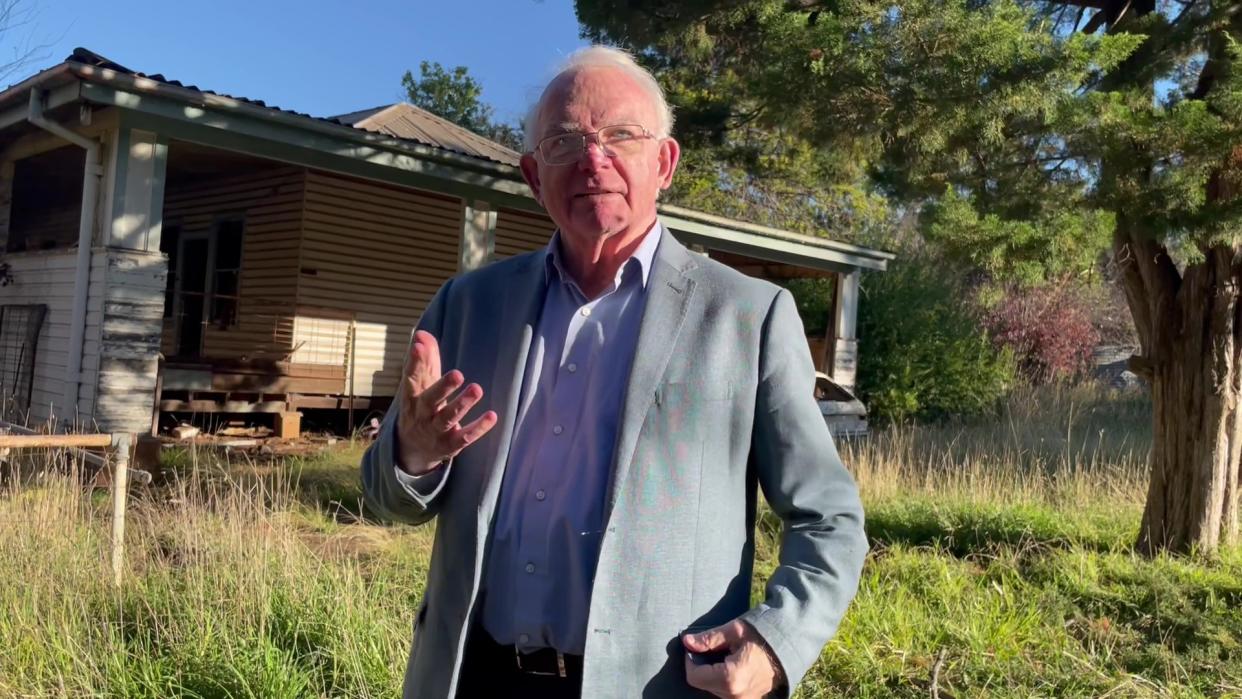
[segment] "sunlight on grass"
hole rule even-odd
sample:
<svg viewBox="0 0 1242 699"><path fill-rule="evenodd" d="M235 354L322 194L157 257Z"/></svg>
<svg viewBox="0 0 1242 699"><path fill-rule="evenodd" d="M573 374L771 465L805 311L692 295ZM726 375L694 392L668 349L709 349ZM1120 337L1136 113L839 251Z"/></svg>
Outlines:
<svg viewBox="0 0 1242 699"><path fill-rule="evenodd" d="M1242 553L1229 551L1215 560L1140 558L1131 552L1143 500L1148 408L1143 398L1088 388L1032 391L1015 399L999 419L986 422L891 428L841 448L865 495L872 548L859 593L839 632L801 686L799 696L930 697L933 673L942 697L1119 696L1221 696L1242 693ZM226 461L208 451L176 450L168 454L169 483L135 494L128 521L128 582L118 591L108 584L108 502L81 491L72 474L10 479L0 494L0 610L0 696L231 697L398 696L413 617L429 562L433 529L381 525L362 506L356 468L362 445L347 446L323 456L269 464ZM775 564L780 524L766 508L758 519L756 596Z"/></svg>

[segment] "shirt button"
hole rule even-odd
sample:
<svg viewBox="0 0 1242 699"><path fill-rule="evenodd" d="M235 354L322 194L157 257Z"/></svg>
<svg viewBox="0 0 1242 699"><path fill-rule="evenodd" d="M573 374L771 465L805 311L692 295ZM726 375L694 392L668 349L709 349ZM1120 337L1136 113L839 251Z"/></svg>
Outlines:
<svg viewBox="0 0 1242 699"><path fill-rule="evenodd" d="M518 639L520 643L524 645L529 642L530 638L528 634L523 633L519 635Z"/></svg>
<svg viewBox="0 0 1242 699"><path fill-rule="evenodd" d="M541 489L535 492L535 496L536 500L540 501L544 501L546 498L546 492Z"/></svg>
<svg viewBox="0 0 1242 699"><path fill-rule="evenodd" d="M526 573L535 573L535 565L532 563L527 563L524 568Z"/></svg>
<svg viewBox="0 0 1242 699"><path fill-rule="evenodd" d="M588 307L584 307L581 311L582 316L587 317L591 316L591 309Z"/></svg>
<svg viewBox="0 0 1242 699"><path fill-rule="evenodd" d="M569 363L567 366L567 370L571 373L572 373L576 372L577 368L577 367L576 363Z"/></svg>
<svg viewBox="0 0 1242 699"><path fill-rule="evenodd" d="M563 428L561 425L557 425L553 427L553 432L555 435L559 435L563 433Z"/></svg>

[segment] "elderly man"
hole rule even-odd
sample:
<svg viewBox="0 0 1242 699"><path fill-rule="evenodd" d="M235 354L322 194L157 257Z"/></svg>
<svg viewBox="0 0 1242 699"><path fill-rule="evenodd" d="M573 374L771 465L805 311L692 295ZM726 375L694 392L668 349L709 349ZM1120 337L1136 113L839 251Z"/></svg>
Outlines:
<svg viewBox="0 0 1242 699"><path fill-rule="evenodd" d="M753 697L791 692L834 632L856 588L866 547L858 492L838 456L813 396L814 374L802 328L789 293L685 250L659 222L655 203L676 172L680 146L669 136L672 116L656 81L623 52L595 46L575 54L547 87L529 117L522 175L557 227L546 249L506 260L447 281L429 305L413 337L401 393L361 465L368 505L384 516L415 523L438 520L426 593L418 610L405 682L405 697L675 697L688 696ZM757 487L784 523L779 563L758 606L750 603Z"/></svg>

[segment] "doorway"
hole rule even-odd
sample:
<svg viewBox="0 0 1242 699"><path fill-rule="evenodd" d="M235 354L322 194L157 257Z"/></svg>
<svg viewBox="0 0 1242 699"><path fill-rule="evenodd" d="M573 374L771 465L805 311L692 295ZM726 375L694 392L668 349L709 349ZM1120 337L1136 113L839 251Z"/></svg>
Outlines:
<svg viewBox="0 0 1242 699"><path fill-rule="evenodd" d="M178 225L174 227L176 239L169 241L170 266L169 295L166 304L174 319L175 357L200 357L204 355L204 343L209 325L224 331L237 323L242 244L244 224L240 217L219 219L209 231L183 233Z"/></svg>

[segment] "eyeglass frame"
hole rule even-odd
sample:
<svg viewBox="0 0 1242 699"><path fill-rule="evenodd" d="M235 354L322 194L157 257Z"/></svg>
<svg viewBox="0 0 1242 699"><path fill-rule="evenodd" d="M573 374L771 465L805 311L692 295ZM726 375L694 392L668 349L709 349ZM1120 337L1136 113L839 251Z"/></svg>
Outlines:
<svg viewBox="0 0 1242 699"><path fill-rule="evenodd" d="M541 139L536 145L533 152L539 155L541 160L547 165L556 166L571 164L580 157L582 153L586 151L590 142L594 142L604 154L611 158L617 157L615 153L610 152L598 135L605 130L623 126L636 127L642 131L642 135L636 136L631 140L639 140L652 139L657 140L661 138L642 125L634 123L619 123L608 125L592 132L569 132L549 135ZM576 151L574 158L559 162L553 162L549 160L543 150L544 144L553 139L568 136L582 138L582 147Z"/></svg>

